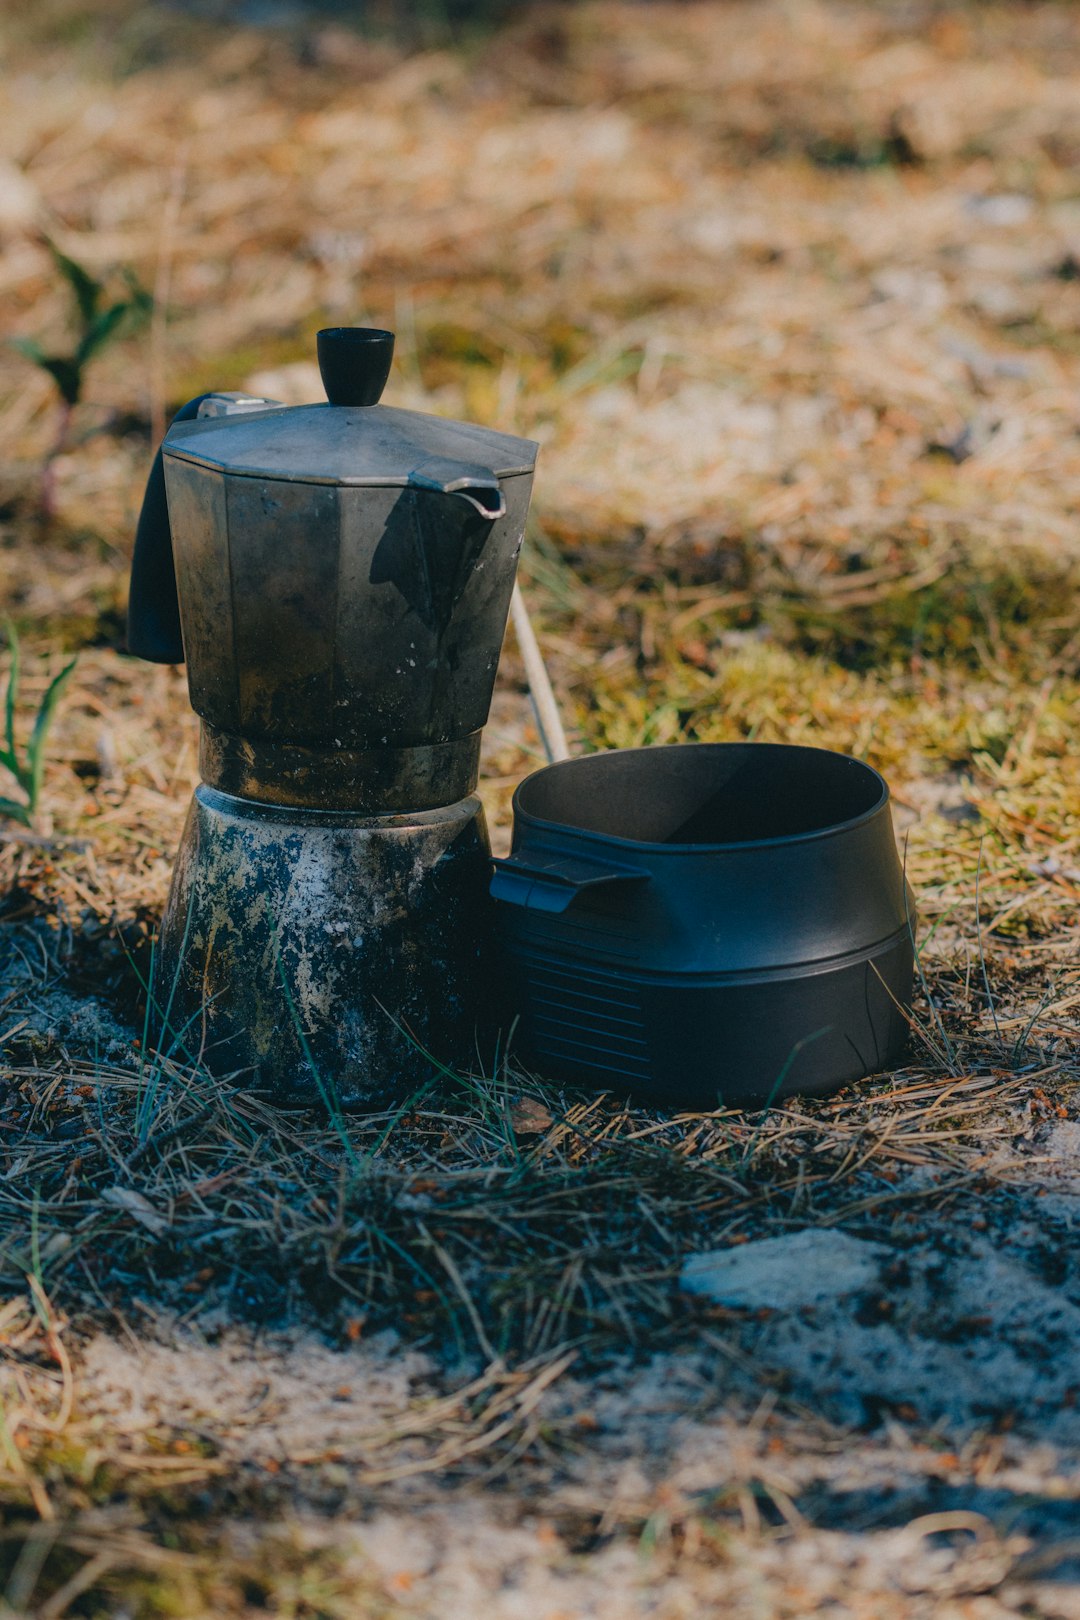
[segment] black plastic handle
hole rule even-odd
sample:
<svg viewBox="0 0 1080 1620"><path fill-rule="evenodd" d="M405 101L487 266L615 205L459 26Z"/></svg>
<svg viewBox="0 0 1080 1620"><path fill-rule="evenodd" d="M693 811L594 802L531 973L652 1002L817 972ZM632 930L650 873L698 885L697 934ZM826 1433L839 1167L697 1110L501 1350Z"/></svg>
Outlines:
<svg viewBox="0 0 1080 1620"><path fill-rule="evenodd" d="M320 330L317 334L317 354L321 377L329 401L332 405L369 407L378 403L389 374L393 356L395 337L391 331L358 327L339 327Z"/></svg>
<svg viewBox="0 0 1080 1620"><path fill-rule="evenodd" d="M180 664L184 662L179 606L164 474L163 451L159 446L150 472L137 525L130 583L127 628L127 648L130 654L155 663ZM205 393L187 402L174 416L173 423L196 419L201 402L214 396Z"/></svg>
<svg viewBox="0 0 1080 1620"><path fill-rule="evenodd" d="M561 855L553 855L548 859L534 856L530 861L513 855L494 859L494 872L489 889L493 898L530 909L551 913L563 913L584 891L606 885L648 881L650 874L643 870Z"/></svg>

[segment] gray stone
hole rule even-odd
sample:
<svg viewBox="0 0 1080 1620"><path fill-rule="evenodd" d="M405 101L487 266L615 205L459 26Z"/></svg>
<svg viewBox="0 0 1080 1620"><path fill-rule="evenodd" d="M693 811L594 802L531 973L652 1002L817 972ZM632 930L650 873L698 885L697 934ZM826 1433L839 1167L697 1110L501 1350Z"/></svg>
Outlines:
<svg viewBox="0 0 1080 1620"><path fill-rule="evenodd" d="M793 1234L693 1256L683 1267L680 1280L683 1290L733 1307L766 1308L791 1311L829 1301L877 1285L881 1265L891 1252L881 1245L856 1239L839 1230L808 1228Z"/></svg>

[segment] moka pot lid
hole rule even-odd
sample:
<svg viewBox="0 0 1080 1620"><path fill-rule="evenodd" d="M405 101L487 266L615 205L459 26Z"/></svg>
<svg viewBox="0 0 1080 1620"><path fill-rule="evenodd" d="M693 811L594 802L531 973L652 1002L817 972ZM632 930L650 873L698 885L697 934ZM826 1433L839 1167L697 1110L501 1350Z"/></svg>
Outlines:
<svg viewBox="0 0 1080 1620"><path fill-rule="evenodd" d="M405 486L419 482L416 475L434 462L486 468L499 479L533 472L537 448L533 442L472 425L389 406L336 406L328 403L293 407L267 405L267 409L174 424L164 442L164 454L232 475L342 486Z"/></svg>
<svg viewBox="0 0 1080 1620"><path fill-rule="evenodd" d="M206 403L195 420L174 422L163 444L164 454L231 475L341 486L413 486L451 493L470 487L480 472L495 480L533 473L538 446L534 442L471 424L377 403L388 373L393 347L393 334L368 328L336 328L318 333L318 354L328 403L288 407L269 401L246 400L224 412Z"/></svg>

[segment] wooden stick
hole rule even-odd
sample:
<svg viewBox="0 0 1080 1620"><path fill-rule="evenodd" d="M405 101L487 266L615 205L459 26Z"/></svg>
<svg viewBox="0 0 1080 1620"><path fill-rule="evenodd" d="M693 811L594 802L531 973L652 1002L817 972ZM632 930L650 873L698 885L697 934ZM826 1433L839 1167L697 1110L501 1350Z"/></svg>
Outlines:
<svg viewBox="0 0 1080 1620"><path fill-rule="evenodd" d="M568 759L570 754L556 699L520 587L515 581L511 602L511 615L518 644L523 660L532 703L542 744L549 763Z"/></svg>

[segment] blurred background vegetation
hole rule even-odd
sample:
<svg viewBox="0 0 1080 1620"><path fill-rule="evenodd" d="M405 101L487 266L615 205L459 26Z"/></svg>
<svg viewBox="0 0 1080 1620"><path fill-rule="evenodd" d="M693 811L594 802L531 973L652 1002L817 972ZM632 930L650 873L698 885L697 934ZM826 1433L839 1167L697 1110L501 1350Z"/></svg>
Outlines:
<svg viewBox="0 0 1080 1620"><path fill-rule="evenodd" d="M134 521L152 446L180 401L210 387L249 388L293 401L320 397L312 344L319 325L345 321L393 326L399 343L388 399L538 437L543 442L525 574L566 711L581 746L749 735L819 741L867 754L923 809L993 795L1031 729L1072 815L1067 722L1080 655L1075 520L1080 494L1077 388L1080 348L1080 30L1073 5L901 0L582 0L576 4L298 5L49 0L3 16L0 268L7 343L0 351L0 595L32 651L89 649L56 763L62 820L77 830L102 745L150 828L143 847L169 848L195 761L181 681L123 660L123 606ZM492 812L501 825L512 784L538 757L511 647L486 761ZM146 875L155 900L168 872L164 858Z"/></svg>

